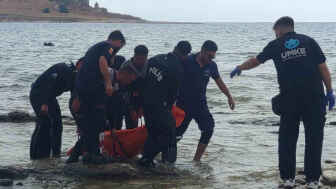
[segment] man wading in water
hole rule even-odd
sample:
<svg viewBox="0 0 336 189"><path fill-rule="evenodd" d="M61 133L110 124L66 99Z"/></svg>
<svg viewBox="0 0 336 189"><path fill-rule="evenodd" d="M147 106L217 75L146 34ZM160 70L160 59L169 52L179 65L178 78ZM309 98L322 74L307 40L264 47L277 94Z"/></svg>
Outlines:
<svg viewBox="0 0 336 189"><path fill-rule="evenodd" d="M78 74L76 79L75 88L76 92L77 92L80 104L81 122L80 120L83 141L88 152L83 158L83 163L90 164L101 164L106 162L106 158L101 155L99 151L99 133L106 127L105 105L108 96L112 96L114 90L113 88L108 65L112 65L116 54L126 43L124 36L120 31L112 31L107 40L96 44L87 51L85 55L84 61Z"/></svg>
<svg viewBox="0 0 336 189"><path fill-rule="evenodd" d="M289 17L282 17L275 23L273 28L277 39L270 42L256 58L251 58L241 65L235 68L231 73L231 77L241 74L241 71L251 69L256 67L270 59L274 61L278 76L278 81L280 88L280 111L281 115L279 137L279 164L280 176L283 182L279 187L288 188L293 188L295 185L296 159L296 147L299 131L299 126L300 118L303 119L305 130L305 156L304 171L306 176L307 188L315 189L319 187L319 180L321 173L321 159L325 120L326 108L328 102L330 111L333 108L335 101L332 87L330 74L326 63L326 59L321 49L315 40L305 35L294 33L294 20ZM327 96L324 91L323 82L326 88Z"/></svg>
<svg viewBox="0 0 336 189"><path fill-rule="evenodd" d="M192 119L196 121L201 132L201 136L199 142L194 158L194 161L200 161L201 158L212 136L215 124L213 117L208 108L206 96L206 92L210 77L214 79L218 87L228 98L229 107L233 110L235 106L234 100L225 84L221 78L216 64L213 60L215 57L217 49L217 44L214 42L209 40L203 43L200 53L190 55L184 63L184 72L185 77L180 88L179 95L177 102L177 106L181 107L186 113L185 119L181 125L176 131L176 135L179 141L187 129Z"/></svg>

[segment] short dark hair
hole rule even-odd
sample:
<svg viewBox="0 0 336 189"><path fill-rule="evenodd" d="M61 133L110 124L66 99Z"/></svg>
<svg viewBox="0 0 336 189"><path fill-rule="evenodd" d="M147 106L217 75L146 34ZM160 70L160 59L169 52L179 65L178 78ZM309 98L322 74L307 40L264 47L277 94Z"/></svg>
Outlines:
<svg viewBox="0 0 336 189"><path fill-rule="evenodd" d="M294 22L293 18L292 18L288 16L286 16L279 18L274 24L273 29L275 29L279 27L287 27L294 28Z"/></svg>
<svg viewBox="0 0 336 189"><path fill-rule="evenodd" d="M120 30L116 30L112 32L111 32L108 38L108 40L121 40L121 42L125 44L126 42L126 41L123 34L122 34Z"/></svg>
<svg viewBox="0 0 336 189"><path fill-rule="evenodd" d="M190 43L187 41L182 41L178 42L178 43L175 48L175 50L178 50L181 55L187 55L191 52L192 48Z"/></svg>
<svg viewBox="0 0 336 189"><path fill-rule="evenodd" d="M126 66L120 68L119 71L125 73L133 75L136 75L136 73L134 69L134 67L133 69L130 65L126 65Z"/></svg>
<svg viewBox="0 0 336 189"><path fill-rule="evenodd" d="M145 45L139 45L135 47L134 51L134 55L137 55L144 56L148 55L149 50L148 49Z"/></svg>
<svg viewBox="0 0 336 189"><path fill-rule="evenodd" d="M204 42L201 49L203 51L215 51L215 53L218 49L218 46L217 45L214 41L210 40L208 40Z"/></svg>

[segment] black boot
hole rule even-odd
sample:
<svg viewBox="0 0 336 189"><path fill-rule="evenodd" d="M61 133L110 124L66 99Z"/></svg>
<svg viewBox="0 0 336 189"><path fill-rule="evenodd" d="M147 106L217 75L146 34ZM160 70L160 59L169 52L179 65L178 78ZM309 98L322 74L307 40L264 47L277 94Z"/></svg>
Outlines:
<svg viewBox="0 0 336 189"><path fill-rule="evenodd" d="M75 163L79 161L79 158L82 152L80 151L82 151L81 148L82 148L81 145L81 139L79 139L76 143L76 145L74 147L72 152L71 152L70 156L67 160L66 162L67 164L71 163Z"/></svg>
<svg viewBox="0 0 336 189"><path fill-rule="evenodd" d="M78 162L79 160L79 158L80 154L75 151L73 151L70 155L70 156L66 161L67 164L74 163Z"/></svg>
<svg viewBox="0 0 336 189"><path fill-rule="evenodd" d="M137 164L142 167L147 168L155 168L155 162L154 164L153 160L150 160L144 157L143 157L137 161Z"/></svg>

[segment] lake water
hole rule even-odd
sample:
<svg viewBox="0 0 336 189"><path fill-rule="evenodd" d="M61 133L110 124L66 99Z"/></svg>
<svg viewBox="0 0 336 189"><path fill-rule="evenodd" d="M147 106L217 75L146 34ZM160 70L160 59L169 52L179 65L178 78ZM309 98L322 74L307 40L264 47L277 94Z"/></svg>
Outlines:
<svg viewBox="0 0 336 189"><path fill-rule="evenodd" d="M119 29L126 35L127 45L118 53L130 58L136 45L145 43L150 51L150 55L170 52L179 40L189 40L193 47L193 52L197 52L204 41L210 39L216 41L219 47L216 59L221 76L229 88L236 101L236 111L229 110L226 97L222 94L213 81L209 85L207 93L209 107L215 119L216 126L214 134L201 165L195 165L191 162L199 139L200 133L196 125L193 121L183 140L178 145L178 159L176 165L177 169L186 169L209 180L208 188L274 188L278 183L277 133L278 127L274 126L280 118L271 113L270 99L278 93L278 87L275 70L272 60L254 70L244 72L242 76L233 80L229 78L229 73L236 65L240 64L250 56L255 56L274 36L271 23L233 23L211 24L126 24L86 23L0 23L0 115L16 110L21 110L33 113L29 100L30 84L45 70L53 64L70 60L75 61L82 56L90 46L105 39L112 30ZM34 123L0 123L0 165L29 164L29 148L30 138L34 128ZM306 34L316 39L326 54L334 83L336 85L336 23L298 23L296 28L297 32ZM323 160L336 158L336 127L327 124L325 130L325 137L323 153ZM63 150L65 151L74 144L76 137L76 127L72 125L64 125ZM304 133L301 127L297 156L298 167L303 167L304 141ZM64 115L70 115L67 106L69 92L59 98L62 109ZM327 122L336 121L335 112L330 112L327 116ZM42 46L44 42L52 42L56 45L52 47ZM327 163L322 166L328 167Z"/></svg>

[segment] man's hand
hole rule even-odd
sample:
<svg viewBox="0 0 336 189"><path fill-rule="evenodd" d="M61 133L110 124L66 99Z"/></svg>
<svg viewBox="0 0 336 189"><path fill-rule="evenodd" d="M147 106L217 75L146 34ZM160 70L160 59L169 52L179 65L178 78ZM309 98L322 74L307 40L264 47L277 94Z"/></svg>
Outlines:
<svg viewBox="0 0 336 189"><path fill-rule="evenodd" d="M249 70L254 68L260 65L261 64L257 58L255 57L248 59L247 61L242 64L238 66L231 72L230 77L232 78L237 75L241 75L242 71L245 70Z"/></svg>
<svg viewBox="0 0 336 189"><path fill-rule="evenodd" d="M48 113L48 105L44 104L41 106L40 113L42 115L47 115Z"/></svg>
<svg viewBox="0 0 336 189"><path fill-rule="evenodd" d="M80 103L78 98L75 98L72 103L71 108L74 113L78 113L80 108Z"/></svg>
<svg viewBox="0 0 336 189"><path fill-rule="evenodd" d="M105 90L105 91L107 95L108 96L112 96L114 91L112 86L110 85L106 85Z"/></svg>
<svg viewBox="0 0 336 189"><path fill-rule="evenodd" d="M327 105L329 105L329 111L332 110L335 104L335 97L332 90L328 92L327 93L326 97Z"/></svg>
<svg viewBox="0 0 336 189"><path fill-rule="evenodd" d="M241 75L241 71L242 72L238 66L231 72L230 77L232 78L237 75L239 75L237 76Z"/></svg>
<svg viewBox="0 0 336 189"><path fill-rule="evenodd" d="M228 102L231 110L234 110L235 108L235 103L232 97L230 97L229 99L228 97Z"/></svg>

